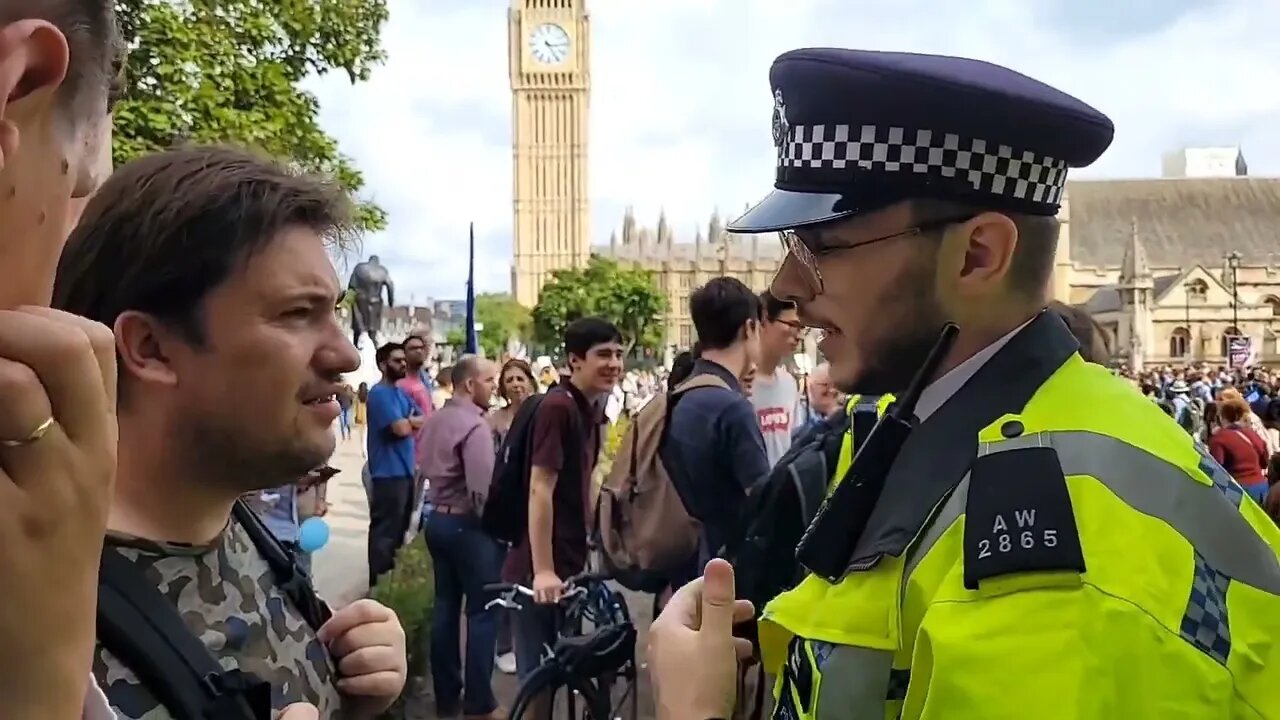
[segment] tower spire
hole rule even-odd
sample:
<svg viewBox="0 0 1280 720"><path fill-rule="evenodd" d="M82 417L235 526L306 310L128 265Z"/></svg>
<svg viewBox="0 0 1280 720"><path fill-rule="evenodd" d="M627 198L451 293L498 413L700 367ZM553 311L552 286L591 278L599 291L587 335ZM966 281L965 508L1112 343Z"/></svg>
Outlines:
<svg viewBox="0 0 1280 720"><path fill-rule="evenodd" d="M1130 237L1125 252L1121 268L1120 279L1122 283L1133 284L1150 276L1150 271L1145 248L1138 230L1138 223L1136 218L1132 218Z"/></svg>

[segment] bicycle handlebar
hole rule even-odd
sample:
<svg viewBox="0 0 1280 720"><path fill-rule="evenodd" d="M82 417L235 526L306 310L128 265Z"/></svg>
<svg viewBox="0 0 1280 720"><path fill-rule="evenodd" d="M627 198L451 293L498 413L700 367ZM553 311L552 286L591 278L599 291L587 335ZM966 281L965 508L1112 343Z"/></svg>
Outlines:
<svg viewBox="0 0 1280 720"><path fill-rule="evenodd" d="M605 582L610 578L606 576L588 572L584 572L573 576L562 582L563 586L567 588L576 588ZM534 594L531 588L515 583L490 583L483 586L483 591L489 593L509 593L513 591L530 596Z"/></svg>
<svg viewBox="0 0 1280 720"><path fill-rule="evenodd" d="M491 583L483 586L483 591L487 593L496 593L501 594L485 604L485 609L489 609L495 606L501 606L513 609L519 609L524 606L515 600L515 595L522 595L528 598L534 597L535 593L533 589L516 583ZM607 578L598 574L588 573L580 573L563 582L565 590L562 594L559 603L586 594L588 585L604 582Z"/></svg>

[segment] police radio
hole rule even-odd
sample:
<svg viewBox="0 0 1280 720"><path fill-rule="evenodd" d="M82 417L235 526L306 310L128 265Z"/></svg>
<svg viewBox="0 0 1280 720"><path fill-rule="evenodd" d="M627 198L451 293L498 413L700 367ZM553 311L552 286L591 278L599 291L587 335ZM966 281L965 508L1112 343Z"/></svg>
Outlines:
<svg viewBox="0 0 1280 720"><path fill-rule="evenodd" d="M913 428L914 412L923 390L931 381L957 338L959 330L954 323L946 323L937 341L905 392L897 398L865 439L842 480L822 504L797 546L796 558L807 570L834 584L845 575L859 539L881 494L890 470Z"/></svg>

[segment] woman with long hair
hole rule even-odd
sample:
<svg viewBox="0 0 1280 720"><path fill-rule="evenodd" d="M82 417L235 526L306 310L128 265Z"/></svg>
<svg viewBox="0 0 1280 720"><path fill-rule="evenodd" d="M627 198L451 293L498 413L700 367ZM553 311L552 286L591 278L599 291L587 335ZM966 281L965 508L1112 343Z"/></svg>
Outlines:
<svg viewBox="0 0 1280 720"><path fill-rule="evenodd" d="M537 392L537 386L531 366L525 360L514 358L507 361L502 367L499 377L498 394L506 404L490 415L488 419L494 434L496 448L500 448L515 416L524 401Z"/></svg>
<svg viewBox="0 0 1280 720"><path fill-rule="evenodd" d="M357 435L362 457L366 457L367 451L366 433L367 421L367 405L369 390L367 382L360 382L357 388L354 409L354 421L357 431Z"/></svg>
<svg viewBox="0 0 1280 720"><path fill-rule="evenodd" d="M499 375L498 394L507 404L487 417L494 436L494 447L501 453L502 444L520 407L530 397L537 393L538 386L532 368L524 359L512 358L503 365ZM504 608L497 608L499 622L495 652L495 665L504 674L513 674L517 671L512 630L512 611Z"/></svg>

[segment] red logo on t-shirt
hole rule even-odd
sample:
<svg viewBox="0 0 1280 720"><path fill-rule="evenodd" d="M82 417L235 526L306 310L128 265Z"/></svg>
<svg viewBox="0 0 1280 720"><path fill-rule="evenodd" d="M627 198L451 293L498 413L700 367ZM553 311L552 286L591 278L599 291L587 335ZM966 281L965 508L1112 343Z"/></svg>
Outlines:
<svg viewBox="0 0 1280 720"><path fill-rule="evenodd" d="M786 410L781 407L770 407L766 408L757 409L758 420L762 433L778 432L783 433L789 432L790 428L790 418Z"/></svg>

